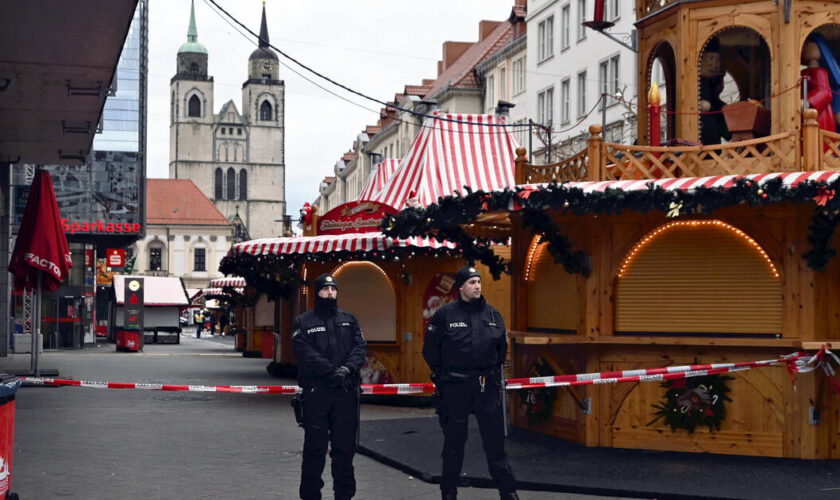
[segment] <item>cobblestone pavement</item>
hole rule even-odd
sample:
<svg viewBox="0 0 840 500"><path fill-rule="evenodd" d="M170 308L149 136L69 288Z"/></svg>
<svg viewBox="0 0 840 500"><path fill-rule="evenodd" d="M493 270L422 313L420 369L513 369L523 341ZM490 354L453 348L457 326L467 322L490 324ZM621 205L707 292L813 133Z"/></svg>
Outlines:
<svg viewBox="0 0 840 500"><path fill-rule="evenodd" d="M297 499L303 431L295 424L287 396L102 389L66 387L24 387L17 392L12 487L24 499L78 498L102 500L152 498L206 499L212 498L255 499L274 498ZM180 345L146 345L142 353L117 353L111 343L74 351L48 351L41 354L39 367L59 369L59 378L96 381L224 385L267 385L296 383L270 376L265 369L268 360L244 358L233 350L233 338L216 336L196 339L193 331L185 331ZM358 454L355 460L359 499L439 499L438 485L425 483ZM429 415L429 410L363 404L362 419L396 418ZM29 369L29 354L13 354L0 360L0 372ZM543 492L520 492L523 500L604 498ZM459 500L497 499L493 490L466 488L459 491ZM332 499L328 463L325 472L324 499Z"/></svg>

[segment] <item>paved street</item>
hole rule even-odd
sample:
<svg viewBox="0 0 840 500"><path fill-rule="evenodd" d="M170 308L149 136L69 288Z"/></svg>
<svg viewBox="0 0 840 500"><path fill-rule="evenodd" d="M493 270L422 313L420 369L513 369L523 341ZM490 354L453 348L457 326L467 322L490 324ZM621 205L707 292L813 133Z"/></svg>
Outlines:
<svg viewBox="0 0 840 500"><path fill-rule="evenodd" d="M17 393L12 488L25 499L79 498L92 499L177 498L192 499L215 498L297 498L303 432L294 422L288 396L75 388L23 387ZM233 350L231 338L182 336L180 345L146 345L143 353L117 353L111 343L76 351L45 352L40 359L41 368L58 368L60 378L110 382L172 383L218 385L267 385L295 383L269 376L265 369L268 360L244 358ZM439 499L438 486L425 483L358 454L355 463L359 499ZM363 405L362 419L380 419L428 415L430 410ZM520 492L523 500L604 498L543 492ZM0 371L29 368L29 354L0 358ZM493 490L461 489L458 499L473 500L498 498ZM331 482L326 464L324 499L332 499Z"/></svg>

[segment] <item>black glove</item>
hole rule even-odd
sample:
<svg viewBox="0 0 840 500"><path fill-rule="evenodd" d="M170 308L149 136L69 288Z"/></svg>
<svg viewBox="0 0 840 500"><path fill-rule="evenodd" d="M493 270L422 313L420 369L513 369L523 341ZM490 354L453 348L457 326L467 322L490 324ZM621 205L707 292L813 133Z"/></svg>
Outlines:
<svg viewBox="0 0 840 500"><path fill-rule="evenodd" d="M331 387L337 388L343 386L350 372L349 368L343 365L335 369L329 380Z"/></svg>

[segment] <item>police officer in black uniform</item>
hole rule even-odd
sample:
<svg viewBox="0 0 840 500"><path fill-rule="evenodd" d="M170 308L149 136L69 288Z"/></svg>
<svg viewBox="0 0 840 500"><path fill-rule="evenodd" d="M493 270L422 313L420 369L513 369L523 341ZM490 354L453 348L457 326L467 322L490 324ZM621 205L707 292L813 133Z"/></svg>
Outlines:
<svg viewBox="0 0 840 500"><path fill-rule="evenodd" d="M302 500L321 500L322 476L329 441L334 494L335 500L349 500L355 495L356 488L353 464L359 415L360 380L359 371L366 359L366 344L355 316L337 308L337 284L333 275L323 274L315 279L314 290L316 294L314 309L299 316L295 321L292 333L294 351L298 364L298 380L302 390L303 425L305 432L301 480L299 491Z"/></svg>
<svg viewBox="0 0 840 500"><path fill-rule="evenodd" d="M432 372L432 378L437 390L439 419L444 435L441 491L443 500L455 500L457 496L457 484L461 472L468 429L468 415L473 412L476 416L490 473L496 483L502 500L518 500L513 472L507 461L504 445L504 424L501 369L507 353L507 336L504 322L499 312L485 301L481 293L481 276L474 267L466 266L457 271L455 282L459 292L459 300L443 305L433 316L427 330L423 348L423 355Z"/></svg>

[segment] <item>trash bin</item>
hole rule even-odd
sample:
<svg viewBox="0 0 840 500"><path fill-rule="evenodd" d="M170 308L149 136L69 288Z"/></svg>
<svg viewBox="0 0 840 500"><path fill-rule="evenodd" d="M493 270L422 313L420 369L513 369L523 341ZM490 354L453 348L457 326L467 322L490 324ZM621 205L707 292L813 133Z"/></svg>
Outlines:
<svg viewBox="0 0 840 500"><path fill-rule="evenodd" d="M12 461L14 438L15 404L15 394L21 383L17 378L10 374L0 373L0 499L17 500L18 494L10 492L12 473Z"/></svg>
<svg viewBox="0 0 840 500"><path fill-rule="evenodd" d="M118 329L116 337L116 351L132 351L137 352L140 348L140 332L131 330Z"/></svg>

